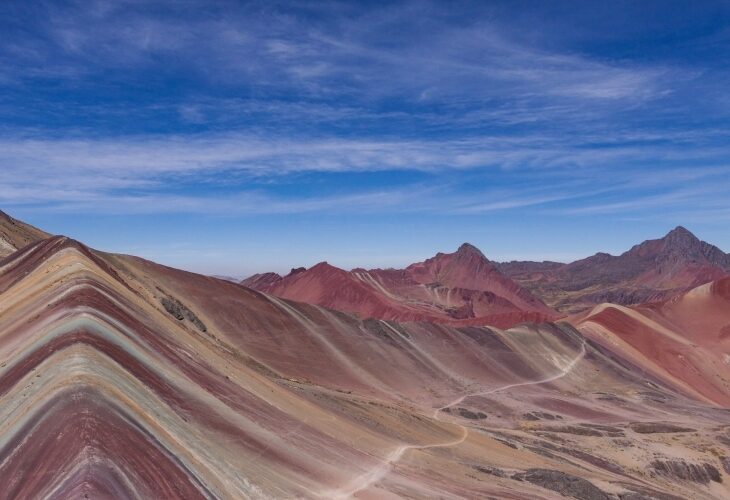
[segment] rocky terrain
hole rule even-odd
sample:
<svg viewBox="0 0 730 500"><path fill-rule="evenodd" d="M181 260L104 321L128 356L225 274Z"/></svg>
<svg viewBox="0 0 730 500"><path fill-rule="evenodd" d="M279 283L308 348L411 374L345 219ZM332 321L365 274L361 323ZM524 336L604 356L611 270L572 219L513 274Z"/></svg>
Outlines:
<svg viewBox="0 0 730 500"><path fill-rule="evenodd" d="M524 323L509 329L459 324L365 318L264 293L227 281L177 270L135 257L98 252L68 238L57 236L39 240L0 260L0 483L6 498L321 498L680 499L722 499L730 494L730 279L720 279L663 302L633 307L606 304L555 323ZM442 255L408 269L408 280L453 288L455 281L477 290L494 275L487 264L476 274L461 274L463 261L482 262L468 247L460 254ZM529 305L531 296L517 291L512 294Z"/></svg>

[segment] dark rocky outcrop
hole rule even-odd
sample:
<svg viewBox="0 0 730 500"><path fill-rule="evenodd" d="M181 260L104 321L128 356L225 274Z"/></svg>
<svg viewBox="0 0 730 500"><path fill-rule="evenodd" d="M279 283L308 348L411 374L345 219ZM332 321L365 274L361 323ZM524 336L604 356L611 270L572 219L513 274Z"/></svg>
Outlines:
<svg viewBox="0 0 730 500"><path fill-rule="evenodd" d="M720 460L723 467L726 473L730 474L730 457L721 457Z"/></svg>
<svg viewBox="0 0 730 500"><path fill-rule="evenodd" d="M720 483L722 480L719 470L714 466L708 463L702 463L698 464L682 461L684 460L656 460L651 463L651 468L658 474L672 479L692 482L704 484L709 484L711 481Z"/></svg>
<svg viewBox="0 0 730 500"><path fill-rule="evenodd" d="M523 414L523 419L530 421L547 420L554 420L558 419L562 420L563 418L562 416L540 411L534 411Z"/></svg>
<svg viewBox="0 0 730 500"><path fill-rule="evenodd" d="M674 433L695 432L696 429L684 427L672 424L659 422L636 422L630 424L631 429L635 432L643 434L662 433Z"/></svg>
<svg viewBox="0 0 730 500"><path fill-rule="evenodd" d="M629 485L623 485L630 491L618 494L618 498L621 500L685 500L685 498L678 496L635 485L634 483Z"/></svg>
<svg viewBox="0 0 730 500"><path fill-rule="evenodd" d="M542 441L544 442L534 442L539 445L550 450L569 455L608 471L618 474L623 475L624 473L623 469L619 466L610 461L604 459L600 457L593 455L572 447L555 446L551 443Z"/></svg>
<svg viewBox="0 0 730 500"><path fill-rule="evenodd" d="M204 333L207 332L207 328L203 322L188 308L176 299L169 297L162 297L161 303L167 312L180 321L186 319L192 323L197 329Z"/></svg>
<svg viewBox="0 0 730 500"><path fill-rule="evenodd" d="M565 496L576 498L580 500L608 500L611 498L600 489L590 482L582 478L554 470L540 469L529 469L527 471L513 475L512 479L522 481L526 481L539 486L559 493Z"/></svg>
<svg viewBox="0 0 730 500"><path fill-rule="evenodd" d="M459 408L458 411L459 415L464 418L474 420L482 420L487 418L486 414L482 412L474 412L468 409L464 408Z"/></svg>
<svg viewBox="0 0 730 500"><path fill-rule="evenodd" d="M553 427L545 427L539 430L549 432L564 433L577 435L598 437L603 436L603 434L594 429L584 427L574 426L557 426Z"/></svg>
<svg viewBox="0 0 730 500"><path fill-rule="evenodd" d="M586 423L582 423L578 425L585 427L587 427L604 431L608 433L622 433L623 431L621 428L614 426L600 424Z"/></svg>
<svg viewBox="0 0 730 500"><path fill-rule="evenodd" d="M374 319L365 319L362 324L365 329L370 332L376 335L384 340L389 344L394 347L399 347L399 343L393 336L393 330L390 328L386 328L382 322Z"/></svg>
<svg viewBox="0 0 730 500"><path fill-rule="evenodd" d="M482 473L487 474L498 477L502 477L502 478L506 477L506 473L502 470L494 467L477 465L473 468Z"/></svg>

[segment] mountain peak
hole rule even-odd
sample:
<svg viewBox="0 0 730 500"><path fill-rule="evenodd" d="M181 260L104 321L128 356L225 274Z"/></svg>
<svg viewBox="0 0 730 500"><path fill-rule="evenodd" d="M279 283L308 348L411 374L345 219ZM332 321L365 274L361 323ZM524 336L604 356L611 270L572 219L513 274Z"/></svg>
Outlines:
<svg viewBox="0 0 730 500"><path fill-rule="evenodd" d="M680 255L686 257L695 257L704 252L703 248L706 244L701 241L692 233L682 226L677 226L660 239L648 240L634 246L626 254L644 257L650 256L654 258L658 256L674 255L675 256Z"/></svg>
<svg viewBox="0 0 730 500"><path fill-rule="evenodd" d="M298 274L302 273L306 271L308 275L319 274L319 275L335 273L338 274L346 274L349 272L337 267L330 264L326 261L322 261L309 268L310 269L302 270L295 269L290 275Z"/></svg>
<svg viewBox="0 0 730 500"><path fill-rule="evenodd" d="M680 232L691 233L690 231L683 226L682 225L678 225L671 231L669 232Z"/></svg>
<svg viewBox="0 0 730 500"><path fill-rule="evenodd" d="M701 250L703 243L695 235L685 228L681 226L678 226L671 231L662 239L667 249L680 251Z"/></svg>
<svg viewBox="0 0 730 500"><path fill-rule="evenodd" d="M465 242L458 248L456 253L460 255L476 255L482 258L486 258L482 252L475 246Z"/></svg>
<svg viewBox="0 0 730 500"><path fill-rule="evenodd" d="M677 226L662 238L654 240L648 240L632 248L627 254L651 259L664 270L677 268L677 264L691 264L715 266L725 270L730 270L730 256L715 246L701 240L691 232L682 226Z"/></svg>
<svg viewBox="0 0 730 500"><path fill-rule="evenodd" d="M673 229L669 232L667 234L664 238L671 238L673 237L698 239L694 234L683 226L679 225Z"/></svg>

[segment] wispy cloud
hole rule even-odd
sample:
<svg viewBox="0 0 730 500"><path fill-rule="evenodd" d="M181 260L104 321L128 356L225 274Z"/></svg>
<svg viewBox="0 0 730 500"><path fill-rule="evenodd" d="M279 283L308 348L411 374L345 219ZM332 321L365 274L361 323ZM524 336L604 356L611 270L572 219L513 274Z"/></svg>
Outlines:
<svg viewBox="0 0 730 500"><path fill-rule="evenodd" d="M438 15L445 7L429 2L408 2L381 9L368 9L357 4L285 9L254 3L235 7L193 1L192 10L204 10L207 15L184 17L171 11L164 14L137 2L107 2L103 8L89 8L85 1L62 8L50 7L41 18L32 20L44 30L43 36L26 37L4 45L5 60L21 83L23 77L77 78L94 72L151 68L162 58L171 60L198 77L219 83L272 90L280 89L313 95L347 94L351 98L395 97L436 102L454 98L471 103L488 97L529 100L537 104L540 98L561 98L593 101L646 100L665 93L667 81L680 77L671 68L592 60L576 53L546 51L512 39L498 25L479 15L468 23L439 23L438 16L420 17L420 23L405 23L424 10ZM405 31L399 36L392 36L395 28Z"/></svg>
<svg viewBox="0 0 730 500"><path fill-rule="evenodd" d="M518 137L486 136L449 140L426 139L400 140L272 138L236 133L207 133L195 135L155 135L107 138L62 138L48 139L21 137L0 139L0 204L53 207L57 210L78 211L212 213L287 213L335 210L420 211L473 214L563 203L561 213L576 215L615 213L660 206L670 202L687 202L725 183L717 181L730 172L730 168L722 162L730 148L719 148L701 153L633 140L630 144L610 146L573 143L538 134ZM277 186L293 175L346 175L397 171L417 173L417 181L399 182L386 187L360 188L352 184L328 194L278 193ZM636 167L637 162L651 162L659 157L667 164L657 173L656 166L649 171ZM691 160L693 169L683 165ZM219 193L223 179L226 189ZM677 190L681 184L692 188Z"/></svg>
<svg viewBox="0 0 730 500"><path fill-rule="evenodd" d="M340 196L320 196L289 198L279 197L258 191L245 191L227 195L204 194L193 196L146 193L134 195L112 193L100 195L93 193L78 193L71 199L47 199L43 203L44 210L65 213L95 213L127 215L144 214L201 214L233 216L267 214L294 214L342 211L352 213L383 212L396 207L401 207L409 200L415 200L421 192L426 194L427 190L405 190L392 189L365 192Z"/></svg>
<svg viewBox="0 0 730 500"><path fill-rule="evenodd" d="M700 106L701 97L688 86L700 82L712 90L714 73L687 63L660 58L614 57L570 43L539 43L561 38L562 33L537 33L539 26L512 26L494 13L495 7L465 2L456 9L423 0L372 7L349 2L324 4L187 2L191 15L175 9L175 4L113 1L43 3L32 9L0 5L6 37L0 44L0 84L6 92L0 102L0 203L68 211L223 213L283 213L352 210L430 211L469 215L542 207L570 217L657 210L664 204L704 203L701 193L722 184L717 180L728 173L727 129L721 119L698 126L692 106ZM344 175L410 173L409 180L340 185ZM286 192L279 186L291 179L326 185L322 192Z"/></svg>
<svg viewBox="0 0 730 500"><path fill-rule="evenodd" d="M481 136L450 140L428 139L360 139L309 137L280 138L236 133L207 133L190 135L151 135L98 138L37 138L24 136L0 139L0 160L4 167L0 178L9 183L14 178L30 177L43 172L50 178L69 178L69 182L84 184L84 180L98 176L119 187L125 182L139 183L141 179L169 174L182 175L192 172L239 170L253 175L272 176L295 172L330 172L404 170L441 171L490 167L538 169L587 167L619 162L628 159L635 161L661 158L667 162L691 159L723 160L730 147L709 148L703 151L688 151L684 148L635 142L608 147L562 139L548 135L498 136ZM688 170L676 174L689 178L699 175L702 171ZM720 165L709 170L714 172L726 168Z"/></svg>

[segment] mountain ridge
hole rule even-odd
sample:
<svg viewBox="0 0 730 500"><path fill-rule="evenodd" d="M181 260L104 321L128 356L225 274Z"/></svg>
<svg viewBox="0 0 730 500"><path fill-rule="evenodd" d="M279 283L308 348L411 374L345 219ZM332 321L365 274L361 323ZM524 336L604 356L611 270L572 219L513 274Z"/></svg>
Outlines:
<svg viewBox="0 0 730 500"><path fill-rule="evenodd" d="M560 323L529 323L510 329L367 319L263 293L233 283L169 267L139 257L100 252L70 238L56 236L34 242L3 259L0 270L0 479L5 496L16 498L375 498L405 496L413 498L553 498L556 488L579 488L596 498L639 497L726 498L730 478L723 461L730 453L727 438L728 366L723 357L730 339L730 279L694 289L680 298L636 308L612 306ZM444 255L418 276L448 280L458 275ZM322 263L318 272L341 274ZM401 270L388 279L407 278Z"/></svg>
<svg viewBox="0 0 730 500"><path fill-rule="evenodd" d="M515 261L497 264L501 271L557 309L566 312L575 312L603 302L611 302L626 305L664 299L688 290L694 287L723 277L730 273L730 254L726 254L717 247L701 240L683 226L678 226L661 238L644 241L616 256L602 252L567 264L526 262Z"/></svg>
<svg viewBox="0 0 730 500"><path fill-rule="evenodd" d="M368 317L404 321L467 322L471 324L494 324L505 327L514 322L540 319L547 320L556 318L557 314L535 297L505 276L473 245L464 242L455 252L449 254L440 252L425 261L412 264L403 269L367 269L356 268L349 272L322 261L306 270L299 268L282 277L274 273L261 273L243 280L241 284L288 299L311 303Z"/></svg>
<svg viewBox="0 0 730 500"><path fill-rule="evenodd" d="M0 210L0 258L6 257L15 251L37 241L50 237L51 235L31 225L14 218Z"/></svg>

